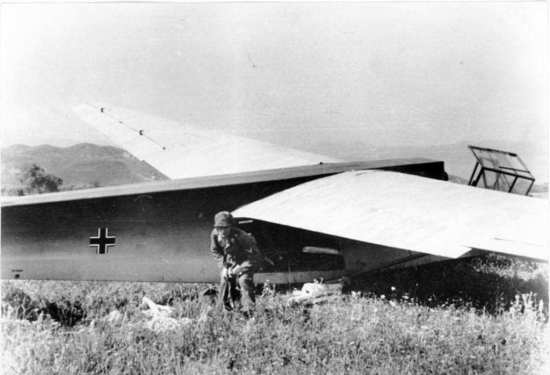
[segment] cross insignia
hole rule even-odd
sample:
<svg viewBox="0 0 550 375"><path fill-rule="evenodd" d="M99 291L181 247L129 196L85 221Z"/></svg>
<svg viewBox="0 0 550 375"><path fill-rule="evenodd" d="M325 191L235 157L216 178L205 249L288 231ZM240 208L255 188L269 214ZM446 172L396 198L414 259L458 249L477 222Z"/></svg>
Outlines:
<svg viewBox="0 0 550 375"><path fill-rule="evenodd" d="M108 228L98 228L98 232L97 237L91 236L89 242L89 246L96 246L96 254L104 254L108 253L109 246L115 246L116 238L115 236L109 236Z"/></svg>

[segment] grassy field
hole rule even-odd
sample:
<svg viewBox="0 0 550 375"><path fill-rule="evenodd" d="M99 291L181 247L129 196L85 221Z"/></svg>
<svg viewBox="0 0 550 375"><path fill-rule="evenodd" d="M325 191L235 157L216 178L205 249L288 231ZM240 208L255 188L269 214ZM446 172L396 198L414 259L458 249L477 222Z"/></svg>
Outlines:
<svg viewBox="0 0 550 375"><path fill-rule="evenodd" d="M259 294L255 319L247 320L237 314L225 313L200 298L200 291L206 286L156 283L6 281L2 283L1 355L2 371L7 374L143 374L248 373L307 374L362 374L451 373L542 374L548 369L543 362L548 355L547 329L548 283L546 267L500 258L434 265L413 269L370 274L353 281L351 288L360 292L346 293L325 304L308 307L287 305L285 292L266 288ZM176 320L188 322L161 332L148 328L144 323L147 319L140 306L143 295L174 308ZM116 320L107 321L105 317L114 310L121 313Z"/></svg>

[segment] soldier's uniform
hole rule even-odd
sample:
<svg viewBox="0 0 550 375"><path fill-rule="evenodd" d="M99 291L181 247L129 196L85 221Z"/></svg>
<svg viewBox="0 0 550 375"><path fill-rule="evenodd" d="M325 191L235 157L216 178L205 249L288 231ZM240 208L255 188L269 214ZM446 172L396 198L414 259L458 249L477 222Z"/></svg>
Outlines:
<svg viewBox="0 0 550 375"><path fill-rule="evenodd" d="M216 259L220 260L222 270L221 277L221 292L224 305L227 310L232 310L240 299L243 312L251 313L255 302L253 275L257 265L257 257L258 251L255 238L250 234L238 228L233 226L231 214L227 212L221 212L215 216L215 227L211 234L211 252ZM220 232L219 227L224 228L228 228L225 235Z"/></svg>

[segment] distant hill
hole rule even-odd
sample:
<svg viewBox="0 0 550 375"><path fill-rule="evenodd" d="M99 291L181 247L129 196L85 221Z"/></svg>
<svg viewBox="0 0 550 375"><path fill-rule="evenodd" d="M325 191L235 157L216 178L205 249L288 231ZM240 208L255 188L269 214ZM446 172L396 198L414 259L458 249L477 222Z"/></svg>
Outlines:
<svg viewBox="0 0 550 375"><path fill-rule="evenodd" d="M44 168L47 173L55 175L63 179L62 190L126 184L166 179L166 177L146 163L139 160L120 148L109 146L102 146L86 143L82 143L67 147L57 147L49 145L32 146L14 145L1 150L1 174L2 190L13 193L20 186L19 175L34 163ZM373 148L351 142L346 148L338 148L333 145L328 144L313 151L341 158L345 160L367 160L420 157L443 160L451 181L466 184L474 165L474 158L465 143L427 147L402 147L392 146ZM516 152L522 157L537 179L533 192L548 192L547 174L548 155L536 153L526 144L500 144L493 142L478 142L481 146L493 147Z"/></svg>
<svg viewBox="0 0 550 375"><path fill-rule="evenodd" d="M137 159L122 149L110 146L102 146L86 143L82 143L67 147L57 147L49 145L32 146L20 145L14 145L1 150L1 178L3 192L12 192L20 186L19 176L33 164L41 166L47 173L55 175L63 179L62 189L76 189L160 180L167 178L148 164Z"/></svg>

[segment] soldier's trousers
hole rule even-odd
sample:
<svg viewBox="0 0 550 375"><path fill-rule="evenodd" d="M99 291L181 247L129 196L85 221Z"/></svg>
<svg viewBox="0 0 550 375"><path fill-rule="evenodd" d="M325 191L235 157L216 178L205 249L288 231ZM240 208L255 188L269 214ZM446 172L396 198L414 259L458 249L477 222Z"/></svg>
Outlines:
<svg viewBox="0 0 550 375"><path fill-rule="evenodd" d="M240 308L242 312L249 312L254 309L255 299L253 276L252 272L241 273L240 275L227 277L224 272L222 272L221 281L221 294L224 306L226 310L232 310Z"/></svg>

